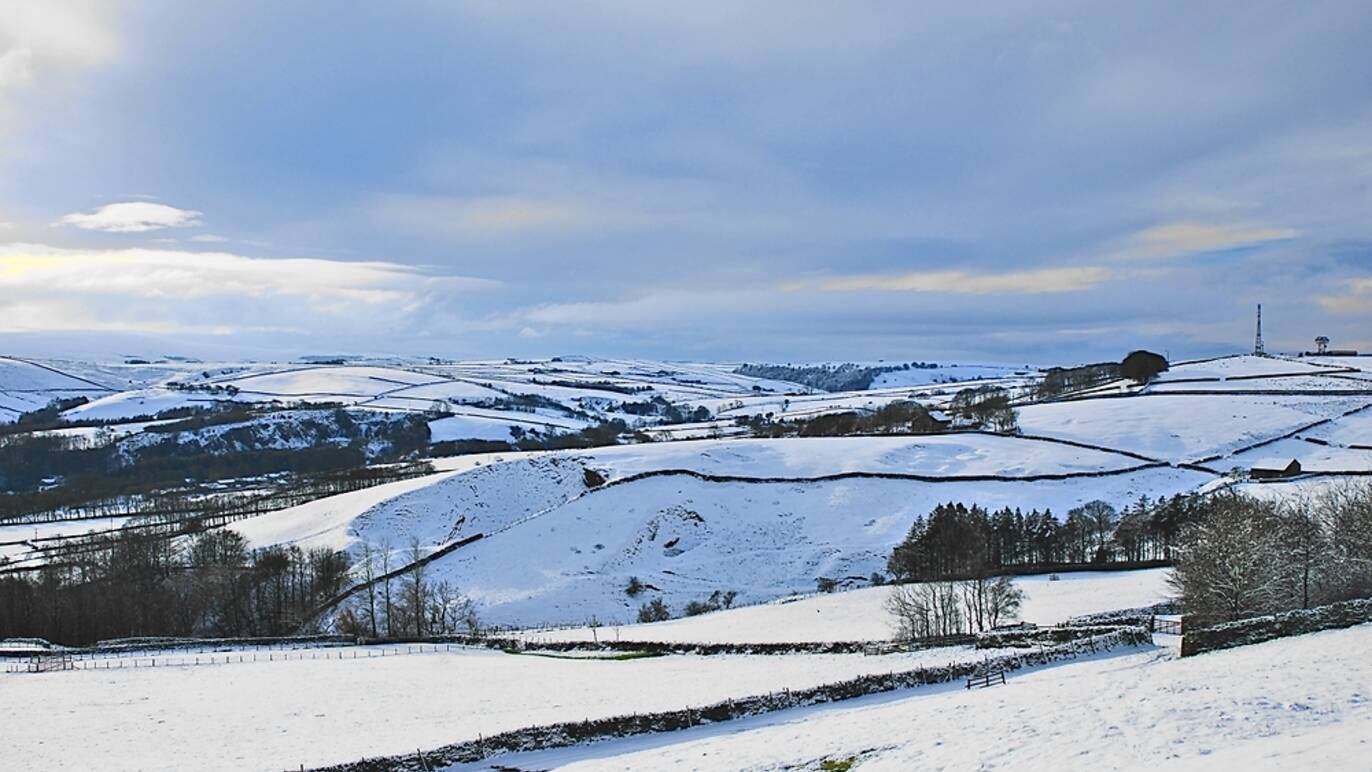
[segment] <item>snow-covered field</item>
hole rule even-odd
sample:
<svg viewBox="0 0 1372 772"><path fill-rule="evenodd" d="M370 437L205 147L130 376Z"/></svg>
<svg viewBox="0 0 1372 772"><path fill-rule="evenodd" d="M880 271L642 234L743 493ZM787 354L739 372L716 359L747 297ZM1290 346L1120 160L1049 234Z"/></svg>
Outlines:
<svg viewBox="0 0 1372 772"><path fill-rule="evenodd" d="M887 640L892 634L884 604L892 588L883 586L843 592L783 599L764 604L656 623L588 628L525 631L519 636L535 642L609 640L696 643L773 643ZM1166 600L1171 593L1166 580L1168 568L1132 571L1064 573L1056 582L1045 576L1015 577L1015 583L1026 595L1019 619L1043 625L1055 624L1080 615L1150 605Z"/></svg>
<svg viewBox="0 0 1372 772"><path fill-rule="evenodd" d="M1245 392L1272 392L1279 393L1302 392L1357 392L1366 393L1372 390L1372 383L1349 378L1326 375L1283 375L1257 378L1207 381L1161 382L1148 386L1148 392L1153 394L1172 393Z"/></svg>
<svg viewBox="0 0 1372 772"><path fill-rule="evenodd" d="M874 673L982 659L988 652L962 647L894 655L672 656L618 661L557 658L473 650L355 659L321 659L31 674L0 674L0 768L11 770L281 770L358 760L365 756L401 754L527 726L704 705L730 698L808 687Z"/></svg>
<svg viewBox="0 0 1372 772"><path fill-rule="evenodd" d="M1243 355L1197 362L1176 364L1156 378L1159 383L1192 379L1213 379L1246 378L1297 375L1313 375L1343 369L1343 365L1329 366L1317 361Z"/></svg>
<svg viewBox="0 0 1372 772"><path fill-rule="evenodd" d="M1243 453L1232 455L1225 464L1249 468L1283 468L1293 460L1299 460L1305 473L1356 472L1372 472L1372 449L1354 449L1323 445L1293 438L1274 443Z"/></svg>
<svg viewBox="0 0 1372 772"><path fill-rule="evenodd" d="M1369 397L1341 397L1159 394L1139 397L1027 405L1019 409L1019 425L1026 434L1059 438L1136 453L1171 462L1191 462L1214 455L1226 454L1370 403Z"/></svg>
<svg viewBox="0 0 1372 772"><path fill-rule="evenodd" d="M766 715L727 724L543 752L511 755L450 769L483 770L496 768L591 770L818 769L821 762L856 759L860 770L1106 770L1367 769L1372 741L1372 660L1364 654L1372 644L1372 624L1180 659L1167 650L1133 650L1011 674L1007 685L969 692L955 683Z"/></svg>

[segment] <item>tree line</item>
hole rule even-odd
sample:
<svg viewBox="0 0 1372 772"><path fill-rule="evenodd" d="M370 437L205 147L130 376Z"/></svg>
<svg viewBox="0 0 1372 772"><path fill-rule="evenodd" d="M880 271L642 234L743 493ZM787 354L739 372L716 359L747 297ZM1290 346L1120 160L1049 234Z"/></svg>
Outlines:
<svg viewBox="0 0 1372 772"><path fill-rule="evenodd" d="M1223 493L1206 499L1206 516L1186 526L1177 547L1171 580L1186 612L1201 625L1321 605L1344 600L1372 597L1372 485L1345 483L1312 496L1263 499L1236 493Z"/></svg>
<svg viewBox="0 0 1372 772"><path fill-rule="evenodd" d="M311 611L346 585L350 562L346 553L321 548L304 551L296 547L249 548L243 536L223 528L184 539L148 538L131 532L96 538L92 548L68 560L31 573L0 576L0 637L36 637L72 645L83 645L106 639L154 636L238 637L287 635L306 629Z"/></svg>
<svg viewBox="0 0 1372 772"><path fill-rule="evenodd" d="M935 419L923 405L915 401L897 400L872 411L848 411L822 414L808 419L773 420L773 414L756 414L736 419L736 423L748 427L754 436L771 438L797 436L804 437L824 437L893 434L926 434L939 432L946 428L946 424Z"/></svg>
<svg viewBox="0 0 1372 772"><path fill-rule="evenodd" d="M319 632L327 607L359 578L370 585L342 608L334 626L339 632L367 637L412 637L477 631L477 622L470 602L446 582L432 582L424 565L414 563L423 552L415 541L408 550L392 550L389 545L366 545L356 567L346 551L280 546L252 549L236 531L218 529L179 539L147 538L130 532L96 538L96 546L59 564L53 563L35 572L0 576L0 637L35 637L71 645L87 645L103 640L136 637L267 637Z"/></svg>
<svg viewBox="0 0 1372 772"><path fill-rule="evenodd" d="M894 548L887 565L889 574L898 581L923 581L970 577L1008 569L1171 559L1183 528L1201 516L1204 508L1199 498L1177 496L1153 501L1143 498L1120 513L1109 503L1097 499L1070 510L1061 522L1051 510L1025 512L1007 507L992 512L980 506L952 502L937 505L928 516L918 517L903 540Z"/></svg>

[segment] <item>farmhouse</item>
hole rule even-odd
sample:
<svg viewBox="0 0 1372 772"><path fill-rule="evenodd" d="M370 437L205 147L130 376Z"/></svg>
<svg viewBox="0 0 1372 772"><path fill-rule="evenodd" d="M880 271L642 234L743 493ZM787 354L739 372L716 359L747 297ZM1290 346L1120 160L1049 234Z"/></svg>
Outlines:
<svg viewBox="0 0 1372 772"><path fill-rule="evenodd" d="M1250 470L1249 477L1254 480L1275 479L1284 479L1298 476L1302 471L1302 466L1298 460L1292 458L1288 464L1279 459L1265 459L1255 464Z"/></svg>

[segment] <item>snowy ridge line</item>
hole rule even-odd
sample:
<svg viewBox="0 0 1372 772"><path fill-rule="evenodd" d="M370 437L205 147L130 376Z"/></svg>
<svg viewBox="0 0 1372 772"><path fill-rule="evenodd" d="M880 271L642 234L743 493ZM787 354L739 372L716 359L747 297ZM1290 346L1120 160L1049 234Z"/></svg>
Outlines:
<svg viewBox="0 0 1372 772"><path fill-rule="evenodd" d="M1372 622L1372 599L1355 599L1307 609L1300 609L1187 631L1182 639L1181 656L1187 657L1208 652L1255 644L1280 638L1306 634L1326 630L1346 628Z"/></svg>
<svg viewBox="0 0 1372 772"><path fill-rule="evenodd" d="M1309 424L1301 426L1284 434L1270 438L1220 454L1199 459L1191 463L1201 465L1261 448L1285 440L1295 438L1300 434L1357 414L1372 408L1372 403L1368 403L1335 416L1318 420Z"/></svg>
<svg viewBox="0 0 1372 772"><path fill-rule="evenodd" d="M371 759L316 768L313 772L427 772L436 767L475 762L506 753L572 746L635 735L679 730L805 706L841 701L874 694L956 681L990 670L1011 672L1120 648L1151 646L1151 636L1141 627L1124 627L1099 635L1040 650L1002 656L982 661L864 676L810 688L791 690L728 700L701 707L530 727L452 744L432 751Z"/></svg>
<svg viewBox="0 0 1372 772"><path fill-rule="evenodd" d="M681 468L649 470L613 479L593 490L600 490L653 478L669 476L685 476L714 483L800 484L862 479L902 480L928 483L1064 481L1074 479L1107 477L1130 474L1154 468L1171 468L1171 464L1159 461L1108 470L1048 473L1013 476L987 474L965 475L931 475L895 472L849 471L817 476L789 477L725 475Z"/></svg>

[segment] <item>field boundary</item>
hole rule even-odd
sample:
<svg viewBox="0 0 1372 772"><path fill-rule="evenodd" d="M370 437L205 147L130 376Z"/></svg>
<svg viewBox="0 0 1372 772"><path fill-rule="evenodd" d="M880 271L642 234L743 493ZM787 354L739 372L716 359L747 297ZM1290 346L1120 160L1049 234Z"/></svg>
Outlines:
<svg viewBox="0 0 1372 772"><path fill-rule="evenodd" d="M1185 657L1319 631L1345 628L1372 622L1372 599L1357 599L1306 609L1301 609L1226 623L1187 631L1182 637L1181 656Z"/></svg>
<svg viewBox="0 0 1372 772"><path fill-rule="evenodd" d="M1141 627L1122 627L1103 634L1052 647L1006 655L983 661L865 676L804 689L777 692L723 701L700 707L529 727L459 742L430 751L370 759L316 768L315 772L422 772L450 765L475 762L503 754L572 746L643 734L673 731L800 707L833 702L914 687L958 681L994 668L1008 672L1121 648L1151 645L1151 635ZM283 760L283 769L292 765Z"/></svg>

